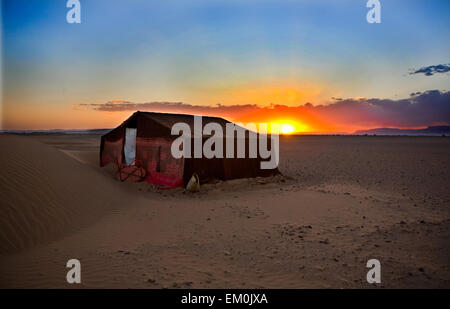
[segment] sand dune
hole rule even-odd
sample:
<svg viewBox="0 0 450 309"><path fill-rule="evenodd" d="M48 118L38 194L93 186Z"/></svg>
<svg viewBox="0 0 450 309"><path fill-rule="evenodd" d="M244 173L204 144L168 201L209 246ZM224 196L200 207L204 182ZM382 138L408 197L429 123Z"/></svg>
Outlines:
<svg viewBox="0 0 450 309"><path fill-rule="evenodd" d="M0 199L2 205L0 209L0 253L8 253L17 251L54 239L60 238L70 232L92 223L117 201L118 197L111 186L112 180L104 178L101 174L76 161L55 149L29 138L20 136L0 135L0 147L2 151L0 158L0 165L2 169L0 176Z"/></svg>

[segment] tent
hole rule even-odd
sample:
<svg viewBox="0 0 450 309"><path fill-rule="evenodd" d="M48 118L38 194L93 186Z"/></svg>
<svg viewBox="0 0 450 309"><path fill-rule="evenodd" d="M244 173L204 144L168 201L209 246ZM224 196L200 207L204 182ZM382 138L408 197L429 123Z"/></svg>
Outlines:
<svg viewBox="0 0 450 309"><path fill-rule="evenodd" d="M170 187L185 187L194 173L198 174L201 183L206 183L215 180L225 180L273 175L278 173L278 169L261 169L260 164L262 160L259 155L255 158L249 157L249 135L247 131L245 138L246 152L244 158L207 158L203 157L199 158L190 157L175 158L171 152L172 142L180 136L171 134L173 125L180 122L188 125L192 132L197 131L193 115L146 112L138 111L116 128L101 137L100 156L100 167L113 163L117 165L119 172L131 167L133 170L140 169L139 177L132 177L133 180L144 180L150 183ZM214 117L202 117L202 126L213 123L219 124L226 132L226 124L230 122L222 118ZM203 134L203 127L200 132L202 143L210 137ZM238 137L233 134L236 152ZM194 133L190 139L192 146L194 143ZM226 151L226 146L224 141L224 151Z"/></svg>

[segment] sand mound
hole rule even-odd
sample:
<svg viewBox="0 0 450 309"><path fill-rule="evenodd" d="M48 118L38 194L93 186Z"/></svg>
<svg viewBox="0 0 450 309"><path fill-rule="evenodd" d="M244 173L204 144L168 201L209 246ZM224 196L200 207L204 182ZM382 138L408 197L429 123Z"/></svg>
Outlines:
<svg viewBox="0 0 450 309"><path fill-rule="evenodd" d="M19 251L39 243L43 243L58 238L70 232L92 223L102 215L114 203L118 204L116 188L113 180L105 178L102 174L88 166L69 157L57 150L27 137L6 135L0 135L0 147L2 151L0 157L0 165L2 169L0 176L0 254Z"/></svg>

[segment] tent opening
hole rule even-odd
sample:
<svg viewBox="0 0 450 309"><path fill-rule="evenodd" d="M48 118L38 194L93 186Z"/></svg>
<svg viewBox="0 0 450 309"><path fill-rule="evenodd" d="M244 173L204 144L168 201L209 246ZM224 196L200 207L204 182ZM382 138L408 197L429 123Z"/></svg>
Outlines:
<svg viewBox="0 0 450 309"><path fill-rule="evenodd" d="M136 149L136 139L137 129L135 128L126 128L125 140L124 147L124 153L126 165L135 165Z"/></svg>

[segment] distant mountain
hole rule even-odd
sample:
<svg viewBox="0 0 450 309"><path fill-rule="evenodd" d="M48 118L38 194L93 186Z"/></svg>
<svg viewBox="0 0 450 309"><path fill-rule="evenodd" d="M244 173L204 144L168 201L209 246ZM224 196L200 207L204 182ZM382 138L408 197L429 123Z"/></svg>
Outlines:
<svg viewBox="0 0 450 309"><path fill-rule="evenodd" d="M408 135L412 136L416 135L429 136L440 136L444 135L446 136L450 136L450 126L430 126L424 129L407 129L385 128L379 128L367 130L359 130L354 133L356 135L366 135L364 134L371 135Z"/></svg>
<svg viewBox="0 0 450 309"><path fill-rule="evenodd" d="M91 129L81 130L83 129L75 130L69 130L55 129L53 130L0 130L0 133L21 134L30 135L43 134L41 135L60 134L75 135L79 134L83 135L87 134L88 135L102 135L107 133L113 129Z"/></svg>

